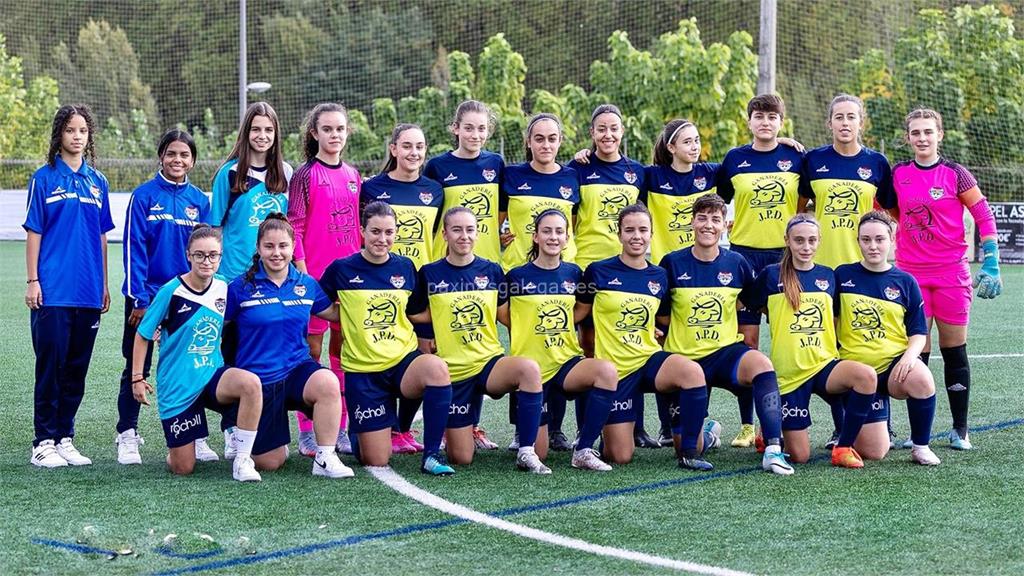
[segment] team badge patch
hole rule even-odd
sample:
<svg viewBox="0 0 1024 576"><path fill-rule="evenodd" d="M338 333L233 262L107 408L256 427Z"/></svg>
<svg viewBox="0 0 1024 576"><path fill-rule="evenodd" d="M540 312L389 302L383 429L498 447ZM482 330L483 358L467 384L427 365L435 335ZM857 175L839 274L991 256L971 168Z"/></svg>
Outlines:
<svg viewBox="0 0 1024 576"><path fill-rule="evenodd" d="M299 284L294 288L294 292L296 296L301 297L305 296L307 291L306 287L303 285Z"/></svg>
<svg viewBox="0 0 1024 576"><path fill-rule="evenodd" d="M101 195L101 192L99 188L95 186L90 186L90 192L93 197L98 199Z"/></svg>
<svg viewBox="0 0 1024 576"><path fill-rule="evenodd" d="M706 188L707 182L705 177L699 177L694 179L693 184L695 188L702 191Z"/></svg>
<svg viewBox="0 0 1024 576"><path fill-rule="evenodd" d="M404 276L398 275L392 275L390 278L390 282L396 289L400 289L404 286L405 282Z"/></svg>
<svg viewBox="0 0 1024 576"><path fill-rule="evenodd" d="M648 283L648 288L652 295L656 295L660 291L661 287L660 282L650 281Z"/></svg>
<svg viewBox="0 0 1024 576"><path fill-rule="evenodd" d="M872 170L867 167L860 167L857 171L858 176L863 180L866 180L872 176Z"/></svg>
<svg viewBox="0 0 1024 576"><path fill-rule="evenodd" d="M571 281L567 280L562 282L562 286L563 290L567 293L574 293L576 288L576 284Z"/></svg>
<svg viewBox="0 0 1024 576"><path fill-rule="evenodd" d="M785 171L789 171L792 167L792 161L788 160L781 160L777 162L777 166L780 170Z"/></svg>
<svg viewBox="0 0 1024 576"><path fill-rule="evenodd" d="M482 290L487 288L490 279L486 276L477 276L474 278L474 282L478 289Z"/></svg>
<svg viewBox="0 0 1024 576"><path fill-rule="evenodd" d="M731 282L733 278L733 274L730 272L720 272L717 277L719 282L723 285L727 285Z"/></svg>
<svg viewBox="0 0 1024 576"><path fill-rule="evenodd" d="M347 186L350 193L356 193L357 191L357 186L355 182L348 182Z"/></svg>
<svg viewBox="0 0 1024 576"><path fill-rule="evenodd" d="M199 213L198 207L190 206L185 208L184 213L186 217L190 220L194 220L198 217Z"/></svg>
<svg viewBox="0 0 1024 576"><path fill-rule="evenodd" d="M884 292L885 296L890 300L895 300L899 298L901 294L900 290L896 288L892 287L885 287Z"/></svg>
<svg viewBox="0 0 1024 576"><path fill-rule="evenodd" d="M815 285L821 290L826 292L829 288L830 284L828 280L822 279L815 280Z"/></svg>
<svg viewBox="0 0 1024 576"><path fill-rule="evenodd" d="M624 177L626 181L630 184L634 184L636 182L637 178L636 173L635 173L631 171L628 171L624 173Z"/></svg>
<svg viewBox="0 0 1024 576"><path fill-rule="evenodd" d="M432 194L428 192L422 192L419 194L419 198L423 204L430 204L433 198Z"/></svg>
<svg viewBox="0 0 1024 576"><path fill-rule="evenodd" d="M215 301L215 307L218 312L222 314L226 311L226 298L217 298Z"/></svg>
<svg viewBox="0 0 1024 576"><path fill-rule="evenodd" d="M496 171L492 169L486 169L482 171L483 178L488 182L493 182L496 176Z"/></svg>
<svg viewBox="0 0 1024 576"><path fill-rule="evenodd" d="M562 186L559 188L559 192L563 199L569 199L572 194L572 188L566 186Z"/></svg>
<svg viewBox="0 0 1024 576"><path fill-rule="evenodd" d="M944 196L944 190L940 187L934 187L929 190L929 194L934 200L938 200Z"/></svg>

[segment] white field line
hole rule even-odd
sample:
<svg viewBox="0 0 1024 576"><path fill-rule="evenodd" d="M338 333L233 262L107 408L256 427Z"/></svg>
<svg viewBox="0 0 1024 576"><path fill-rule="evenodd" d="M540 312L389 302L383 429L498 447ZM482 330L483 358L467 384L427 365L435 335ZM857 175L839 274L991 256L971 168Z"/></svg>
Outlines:
<svg viewBox="0 0 1024 576"><path fill-rule="evenodd" d="M390 488L403 495L424 505L453 516L547 544L576 550L597 555L626 560L647 565L678 570L691 573L715 576L750 576L749 573L729 569L655 556L635 551L600 545L514 523L486 514L471 509L444 499L413 485L389 467L365 467L373 476Z"/></svg>
<svg viewBox="0 0 1024 576"><path fill-rule="evenodd" d="M974 354L968 355L968 359L990 359L1013 358L1019 358L1024 357L1024 353L1003 353L1001 354ZM932 360L943 361L941 355L936 354L929 359Z"/></svg>

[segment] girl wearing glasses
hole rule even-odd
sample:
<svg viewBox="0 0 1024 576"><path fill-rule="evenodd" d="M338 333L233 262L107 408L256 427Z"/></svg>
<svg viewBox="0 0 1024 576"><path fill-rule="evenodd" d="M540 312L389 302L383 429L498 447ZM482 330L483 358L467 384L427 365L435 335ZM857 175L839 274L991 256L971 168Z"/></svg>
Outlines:
<svg viewBox="0 0 1024 576"><path fill-rule="evenodd" d="M208 223L210 204L203 192L189 181L188 174L195 165L196 145L189 133L173 128L164 134L158 144L159 169L153 178L132 192L126 217L123 247L125 314L122 342L122 354L125 360L125 367L121 375L115 440L119 464L142 464L139 449L142 440L136 431L140 406L133 395L132 380L149 378L154 347L149 343L143 363L135 371L131 366L137 328L158 290L169 281L190 269L185 250L194 227L200 223ZM195 445L197 458L201 460L217 460L218 456L207 445L204 438L199 438Z"/></svg>

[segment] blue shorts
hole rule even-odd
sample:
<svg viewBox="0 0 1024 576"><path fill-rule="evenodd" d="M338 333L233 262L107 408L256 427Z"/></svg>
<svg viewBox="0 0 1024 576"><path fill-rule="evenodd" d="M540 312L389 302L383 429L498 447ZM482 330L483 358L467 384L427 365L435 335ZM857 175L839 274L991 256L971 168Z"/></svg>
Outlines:
<svg viewBox="0 0 1024 576"><path fill-rule="evenodd" d="M576 398L577 394L571 393L567 393L564 388L564 383L567 376L575 366L585 358L578 356L569 360L561 367L557 373L548 380L543 383L543 390L544 398L542 406L541 425L543 426L549 424L550 420L548 409L548 399L550 394L558 394L570 400Z"/></svg>
<svg viewBox="0 0 1024 576"><path fill-rule="evenodd" d="M875 399L873 400L871 410L865 423L868 424L884 421L888 421L890 413L890 399L888 391L888 381L894 368L901 358L897 356L883 372L877 375L877 389Z"/></svg>
<svg viewBox="0 0 1024 576"><path fill-rule="evenodd" d="M710 404L711 388L715 387L727 390L738 397L744 388L738 382L738 368L743 355L752 349L741 341L726 346L702 358L695 361L702 369L708 389L708 402ZM670 400L669 409L671 426L676 428L679 424L679 413L678 398L674 397ZM708 411L705 407L705 417L709 416Z"/></svg>
<svg viewBox="0 0 1024 576"><path fill-rule="evenodd" d="M753 248L736 245L732 245L729 249L743 256L748 262L754 271L755 277L760 275L767 266L781 262L783 249L763 249ZM760 325L762 313L759 311L741 310L737 312L739 325Z"/></svg>
<svg viewBox="0 0 1024 576"><path fill-rule="evenodd" d="M290 425L288 415L289 411L300 411L312 419L313 409L303 401L303 392L308 379L318 370L328 370L319 363L310 359L304 361L291 370L283 380L262 384L263 398L263 407L258 426L258 433L253 445L253 454L257 455L265 453L290 443Z"/></svg>
<svg viewBox="0 0 1024 576"><path fill-rule="evenodd" d="M229 367L223 366L215 372L196 398L187 408L177 415L161 420L168 448L175 448L187 445L198 439L205 438L209 435L205 410L209 409L222 413L228 412L237 405L224 405L219 403L216 398L216 392L220 379Z"/></svg>
<svg viewBox="0 0 1024 576"><path fill-rule="evenodd" d="M433 340L435 337L435 332L431 323L414 323L413 325L414 331L418 339L422 339Z"/></svg>
<svg viewBox="0 0 1024 576"><path fill-rule="evenodd" d="M345 393L347 409L349 417L349 432L354 433L364 433L393 427L397 422L396 399L401 397L400 384L411 363L423 353L417 350L413 350L400 360L398 364L386 370L369 373L346 372L346 388Z"/></svg>
<svg viewBox="0 0 1024 576"><path fill-rule="evenodd" d="M447 427L451 429L460 428L476 424L483 404L483 395L486 391L486 383L496 363L505 356L496 356L489 361L477 375L452 383L452 396Z"/></svg>
<svg viewBox="0 0 1024 576"><path fill-rule="evenodd" d="M635 421L635 413L634 402L637 396L642 393L656 392L655 379L663 364L672 354L664 351L658 351L651 355L645 364L619 381L618 386L606 424L608 425Z"/></svg>
<svg viewBox="0 0 1024 576"><path fill-rule="evenodd" d="M813 376L806 381L798 388L788 393L781 395L782 409L782 430L796 431L808 429L812 425L809 409L809 402L812 393L820 396L830 403L838 400L840 396L827 393L826 384L831 373L838 364L840 360L832 360Z"/></svg>

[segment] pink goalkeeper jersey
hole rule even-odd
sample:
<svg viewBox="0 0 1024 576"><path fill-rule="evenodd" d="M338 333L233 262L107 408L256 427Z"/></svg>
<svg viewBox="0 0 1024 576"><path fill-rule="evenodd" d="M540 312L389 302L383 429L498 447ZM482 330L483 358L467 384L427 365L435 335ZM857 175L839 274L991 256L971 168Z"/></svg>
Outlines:
<svg viewBox="0 0 1024 576"><path fill-rule="evenodd" d="M329 165L315 157L301 166L294 174L289 186L288 218L295 231L294 260L304 261L309 275L319 280L328 265L335 260L356 253L361 247L358 206L362 178L353 167L343 162L339 165Z"/></svg>
<svg viewBox="0 0 1024 576"><path fill-rule="evenodd" d="M884 208L899 207L900 214L896 238L896 263L898 267L912 273L934 273L962 266L966 261L967 240L965 236L964 207L959 195L977 186L976 180L967 169L944 158L934 165L925 168L912 161L898 163L892 170L894 198L879 199Z"/></svg>

